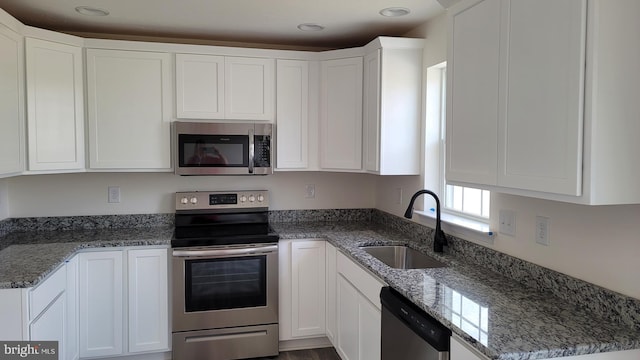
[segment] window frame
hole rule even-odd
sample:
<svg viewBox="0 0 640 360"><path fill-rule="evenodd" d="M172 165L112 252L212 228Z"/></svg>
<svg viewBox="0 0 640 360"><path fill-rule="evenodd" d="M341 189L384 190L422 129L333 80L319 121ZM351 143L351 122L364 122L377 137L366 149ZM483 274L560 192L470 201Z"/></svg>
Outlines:
<svg viewBox="0 0 640 360"><path fill-rule="evenodd" d="M446 164L446 87L447 83L446 72L446 61L438 64L426 67L425 86L425 102L423 122L425 126L423 133L425 138L423 150L424 156L423 184L425 188L436 188L441 200L441 219L445 225L449 224L449 231L458 234L470 235L477 238L480 233L479 239L485 242L493 242L493 233L489 227L491 219L489 205L489 212L487 217L464 212L448 207L445 176ZM429 197L424 197L423 210L416 213L429 218L435 218L435 210L432 205L434 200ZM429 169L438 168L437 178L429 173ZM437 151L437 162L434 155L429 154L430 151ZM437 129L437 137L433 132ZM458 185L449 184L453 187Z"/></svg>

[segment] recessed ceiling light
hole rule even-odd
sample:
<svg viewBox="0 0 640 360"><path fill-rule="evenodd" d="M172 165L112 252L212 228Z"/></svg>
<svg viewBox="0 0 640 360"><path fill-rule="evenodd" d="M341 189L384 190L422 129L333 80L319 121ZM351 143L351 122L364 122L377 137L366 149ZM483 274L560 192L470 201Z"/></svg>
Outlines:
<svg viewBox="0 0 640 360"><path fill-rule="evenodd" d="M320 31L325 29L325 27L321 25L313 23L306 23L302 24L300 24L296 27L300 30L305 31Z"/></svg>
<svg viewBox="0 0 640 360"><path fill-rule="evenodd" d="M109 15L109 12L105 10L88 6L79 6L75 8L76 12L77 12L83 15L92 16L105 16Z"/></svg>
<svg viewBox="0 0 640 360"><path fill-rule="evenodd" d="M390 17L395 17L404 16L410 13L410 9L406 8L398 7L390 7L388 8L383 9L379 12L381 16Z"/></svg>

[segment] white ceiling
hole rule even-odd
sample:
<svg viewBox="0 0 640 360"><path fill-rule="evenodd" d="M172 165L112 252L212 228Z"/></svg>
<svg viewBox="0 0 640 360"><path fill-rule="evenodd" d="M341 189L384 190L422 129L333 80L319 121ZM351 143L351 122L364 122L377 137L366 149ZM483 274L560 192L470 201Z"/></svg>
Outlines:
<svg viewBox="0 0 640 360"><path fill-rule="evenodd" d="M378 35L397 36L404 34L443 12L442 6L435 0L0 0L0 7L27 25L64 32L102 33L182 38L326 48L333 48L364 45ZM81 15L74 10L77 6L91 6L107 10L111 13L105 17L93 17ZM390 18L381 16L378 11L388 7L404 7L411 10L410 14L402 17ZM303 32L297 29L297 25L302 23L317 23L327 27L322 32Z"/></svg>

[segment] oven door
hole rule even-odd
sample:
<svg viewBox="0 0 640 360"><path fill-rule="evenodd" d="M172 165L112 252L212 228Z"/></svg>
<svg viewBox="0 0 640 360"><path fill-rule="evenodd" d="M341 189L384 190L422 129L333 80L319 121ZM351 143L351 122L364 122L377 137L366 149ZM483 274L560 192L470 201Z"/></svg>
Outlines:
<svg viewBox="0 0 640 360"><path fill-rule="evenodd" d="M259 244L217 247L183 248L173 250L173 332L266 324L274 324L278 322L278 244Z"/></svg>

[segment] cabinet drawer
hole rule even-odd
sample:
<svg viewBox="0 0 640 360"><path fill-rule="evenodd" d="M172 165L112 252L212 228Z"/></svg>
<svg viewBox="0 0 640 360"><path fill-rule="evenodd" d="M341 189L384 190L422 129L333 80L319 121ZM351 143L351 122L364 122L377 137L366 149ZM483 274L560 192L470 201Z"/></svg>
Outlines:
<svg viewBox="0 0 640 360"><path fill-rule="evenodd" d="M379 309L381 308L379 296L381 288L386 285L384 282L363 268L340 252L338 252L337 259L337 271L355 287L361 293L372 303Z"/></svg>
<svg viewBox="0 0 640 360"><path fill-rule="evenodd" d="M30 309L29 314L29 319L32 320L36 318L59 294L65 291L66 285L66 267L62 266L31 291L29 297L29 305Z"/></svg>

